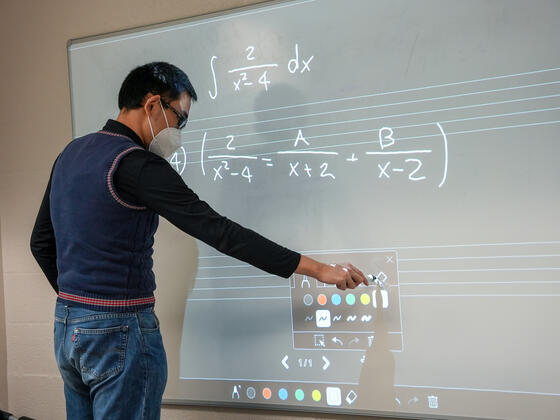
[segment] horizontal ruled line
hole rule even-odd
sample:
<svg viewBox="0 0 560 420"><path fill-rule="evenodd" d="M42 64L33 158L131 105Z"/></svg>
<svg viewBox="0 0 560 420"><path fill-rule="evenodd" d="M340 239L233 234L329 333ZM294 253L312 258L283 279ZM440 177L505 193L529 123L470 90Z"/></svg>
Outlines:
<svg viewBox="0 0 560 420"><path fill-rule="evenodd" d="M560 68L551 68L505 75L500 75L477 79L433 85L390 91L348 97L334 98L325 100L285 106L230 114L208 117L190 120L190 122L195 122L246 115L251 114L274 111L328 103L352 100L403 93L413 92L437 88L462 85L465 84L475 83L493 80L537 74L558 71L560 70Z"/></svg>
<svg viewBox="0 0 560 420"><path fill-rule="evenodd" d="M361 110L367 110L394 106L430 102L461 97L469 97L475 95L479 95L491 93L510 91L514 90L546 86L556 84L560 84L560 81L547 82L509 87L473 92L419 99L382 104L378 104L344 109L304 114L258 121L258 125L266 123L318 116L336 114L346 112L353 112ZM255 125L255 122L245 122L215 127L196 129L183 131L183 133L190 133L238 127Z"/></svg>

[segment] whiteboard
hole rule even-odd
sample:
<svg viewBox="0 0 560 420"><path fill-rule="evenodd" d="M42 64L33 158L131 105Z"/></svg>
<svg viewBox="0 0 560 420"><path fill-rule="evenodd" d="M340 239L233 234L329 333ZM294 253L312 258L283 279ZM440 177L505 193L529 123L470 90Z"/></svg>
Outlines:
<svg viewBox="0 0 560 420"><path fill-rule="evenodd" d="M157 284L190 284L180 306L159 299L155 312L174 306L180 314L179 329L166 343L171 367L166 401L360 414L381 414L425 418L466 418L553 419L560 410L560 236L558 187L560 178L560 52L558 48L560 3L553 1L367 1L312 0L277 2L119 33L72 41L68 48L74 136L100 129L107 118L116 118L118 88L131 68L152 61L169 61L186 71L199 95L182 135L182 147L169 161L190 187L222 214L288 247L327 263L348 261L381 279L379 284L342 292L296 274L287 280L263 272L197 243L197 261L184 270L181 256L169 258L158 273ZM163 235L160 241L172 249L174 241Z"/></svg>

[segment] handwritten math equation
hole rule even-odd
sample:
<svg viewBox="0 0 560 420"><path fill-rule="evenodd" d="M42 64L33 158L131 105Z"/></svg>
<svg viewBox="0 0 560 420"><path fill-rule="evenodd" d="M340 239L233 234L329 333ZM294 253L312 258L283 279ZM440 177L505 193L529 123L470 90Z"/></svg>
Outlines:
<svg viewBox="0 0 560 420"><path fill-rule="evenodd" d="M267 92L271 84L274 80L274 72L284 69L290 74L296 76L311 72L314 56L308 54L304 54L303 48L297 43L295 43L291 58L286 63L270 62L262 62L259 58L258 52L256 47L252 45L247 46L243 53L244 61L234 68L225 68L220 61L220 57L215 55L211 57L209 64L213 82L213 89L207 91L209 96L213 101L218 97L219 93L226 89L232 89L234 93L257 88L263 89Z"/></svg>
<svg viewBox="0 0 560 420"><path fill-rule="evenodd" d="M398 144L393 127L383 127L378 129L376 138L370 142L361 143L361 148L376 149L347 152L328 150L320 146L314 148L313 140L306 136L303 128L294 133L292 147L287 150L250 154L237 154L236 135L228 135L223 138L223 147L219 150L226 150L223 154L205 154L207 131L203 136L200 154L200 166L203 175L215 182L223 182L228 179L238 178L242 182L251 184L257 176L262 176L269 171L277 171L274 175L299 180L312 179L335 180L339 175L334 168L341 169L341 164L334 164L335 160L342 161L350 168L342 167L346 174L351 173L351 166L364 161L372 170L372 179L381 182L386 182L396 179L403 179L413 183L427 182L432 178L434 173L439 174L437 180L439 189L443 186L447 178L448 160L448 148L446 135L441 125L436 122L437 131L436 139L429 142L428 146L444 145L436 151L428 147L403 150ZM181 175L186 165L186 154L184 148L172 156L170 163ZM428 171L425 162L425 157L435 154L441 155L443 159L437 159L439 168ZM343 144L334 146L346 149ZM428 162L433 165L434 158ZM332 144L328 149L333 149Z"/></svg>

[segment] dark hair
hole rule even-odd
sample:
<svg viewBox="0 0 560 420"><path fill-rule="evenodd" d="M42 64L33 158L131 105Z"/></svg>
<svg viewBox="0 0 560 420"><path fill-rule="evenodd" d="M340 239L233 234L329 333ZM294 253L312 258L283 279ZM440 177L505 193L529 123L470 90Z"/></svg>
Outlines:
<svg viewBox="0 0 560 420"><path fill-rule="evenodd" d="M134 109L142 107L145 96L149 93L156 95L160 95L169 100L174 100L178 98L182 92L185 92L191 97L193 101L197 101L197 95L187 75L179 68L171 64L164 62L153 62L135 68L126 77L121 86L118 97L118 103L119 109Z"/></svg>

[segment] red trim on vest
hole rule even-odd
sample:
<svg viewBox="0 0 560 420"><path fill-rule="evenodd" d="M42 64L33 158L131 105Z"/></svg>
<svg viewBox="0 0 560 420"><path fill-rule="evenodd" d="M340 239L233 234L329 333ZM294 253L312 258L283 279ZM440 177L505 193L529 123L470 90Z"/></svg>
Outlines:
<svg viewBox="0 0 560 420"><path fill-rule="evenodd" d="M153 296L143 298L127 299L126 300L110 299L89 298L83 296L75 295L63 292L59 292L58 296L62 299L72 301L90 305L115 307L134 306L155 303L155 297Z"/></svg>
<svg viewBox="0 0 560 420"><path fill-rule="evenodd" d="M114 188L112 181L112 174L121 158L128 153L134 150L144 150L137 146L133 146L121 152L117 156L114 160L112 165L107 175L107 184L110 192L114 199L120 204L125 207L129 208L133 210L145 210L148 208L144 206L135 206L127 203L118 197Z"/></svg>

